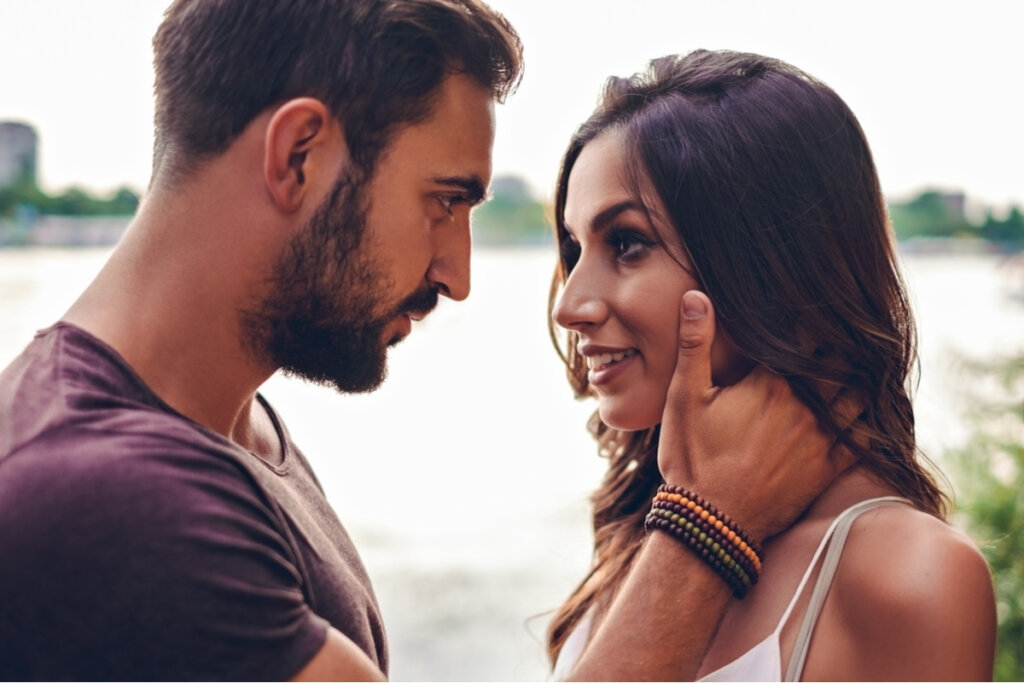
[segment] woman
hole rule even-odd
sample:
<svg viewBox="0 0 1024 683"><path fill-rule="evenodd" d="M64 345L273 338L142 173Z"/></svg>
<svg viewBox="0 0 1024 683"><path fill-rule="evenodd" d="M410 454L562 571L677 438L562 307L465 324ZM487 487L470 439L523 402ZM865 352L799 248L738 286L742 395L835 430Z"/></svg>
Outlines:
<svg viewBox="0 0 1024 683"><path fill-rule="evenodd" d="M915 361L914 327L872 158L856 118L830 88L786 63L750 54L701 51L652 61L647 74L609 81L602 104L573 138L563 162L556 197L556 233L561 255L550 302L553 321L569 333L562 353L574 391L599 401L591 428L610 467L594 499L595 550L592 570L556 614L548 637L556 678L571 669L624 578L647 533L664 528L648 520L661 480L657 465L658 431L677 352L678 301L686 290L699 289L711 300L717 323L712 358L714 385L729 386L759 364L786 377L795 393L857 458L790 528L763 543L763 567L745 561L736 599L727 611L697 673L715 680L852 679L990 679L994 639L994 602L988 569L972 542L945 522L946 498L917 456L907 380ZM850 404L864 408L852 424L842 416Z"/></svg>

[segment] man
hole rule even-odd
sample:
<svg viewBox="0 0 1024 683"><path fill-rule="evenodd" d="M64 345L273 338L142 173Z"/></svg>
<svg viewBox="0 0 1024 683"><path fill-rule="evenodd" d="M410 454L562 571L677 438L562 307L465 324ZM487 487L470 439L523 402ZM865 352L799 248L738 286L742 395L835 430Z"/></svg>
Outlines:
<svg viewBox="0 0 1024 683"><path fill-rule="evenodd" d="M376 600L357 552L326 501L310 468L257 388L278 369L347 391L372 391L384 378L387 351L444 296L460 301L469 294L469 215L490 182L495 105L518 83L521 55L518 37L505 20L474 0L175 0L155 37L156 133L153 180L134 222L99 275L55 326L42 332L0 376L0 669L5 679L78 679L375 679L387 674L387 648ZM780 382L761 375L721 393L711 387L707 368L713 316L701 294L691 294L682 320L680 361L672 395L690 417L663 437L663 472L709 496L761 538L790 521L839 466L823 456L830 444ZM579 675L635 677L691 670L730 594L719 578L669 536L655 534L640 556L634 575L580 663ZM735 481L763 481L764 491L737 491ZM621 653L645 653L636 661L649 668L631 669ZM807 483L783 491L779 472Z"/></svg>

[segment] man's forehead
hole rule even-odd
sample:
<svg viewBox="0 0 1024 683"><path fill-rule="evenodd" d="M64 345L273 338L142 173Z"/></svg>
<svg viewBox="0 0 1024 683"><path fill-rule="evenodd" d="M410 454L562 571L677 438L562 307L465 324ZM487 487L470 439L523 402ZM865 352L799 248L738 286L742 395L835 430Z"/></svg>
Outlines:
<svg viewBox="0 0 1024 683"><path fill-rule="evenodd" d="M454 75L449 77L438 96L431 115L424 120L404 126L397 131L384 155L384 162L401 166L405 172L416 172L421 178L460 186L469 193L482 195L491 180L492 152L495 129L494 102L489 91L468 78Z"/></svg>

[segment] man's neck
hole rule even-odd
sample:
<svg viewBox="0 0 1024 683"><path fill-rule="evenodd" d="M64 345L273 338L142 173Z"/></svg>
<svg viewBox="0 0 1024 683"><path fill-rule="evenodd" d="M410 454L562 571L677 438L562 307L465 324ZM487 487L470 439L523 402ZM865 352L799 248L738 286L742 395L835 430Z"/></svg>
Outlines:
<svg viewBox="0 0 1024 683"><path fill-rule="evenodd" d="M173 199L148 198L101 272L62 318L88 331L116 349L157 395L184 415L231 439L253 440L251 411L255 392L275 369L257 361L244 343L238 319L240 309L251 304L252 286L260 281L257 255L238 243L231 227L232 216L219 216L216 207L207 202L197 202L186 193Z"/></svg>

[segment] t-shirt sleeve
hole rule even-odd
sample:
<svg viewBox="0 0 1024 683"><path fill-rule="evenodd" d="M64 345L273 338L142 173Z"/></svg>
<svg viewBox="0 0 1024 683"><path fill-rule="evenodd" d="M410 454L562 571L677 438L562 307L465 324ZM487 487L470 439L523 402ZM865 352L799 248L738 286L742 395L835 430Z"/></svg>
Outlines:
<svg viewBox="0 0 1024 683"><path fill-rule="evenodd" d="M321 648L328 624L312 612L305 597L303 574L280 513L238 464L226 457L164 442L119 444L112 447L124 456L84 457L71 451L63 458L46 458L56 466L19 468L9 461L0 514L8 516L0 533L0 602L13 606L7 613L19 620L0 634L21 651L2 653L26 664L25 674L34 678L208 680L224 679L287 680Z"/></svg>

